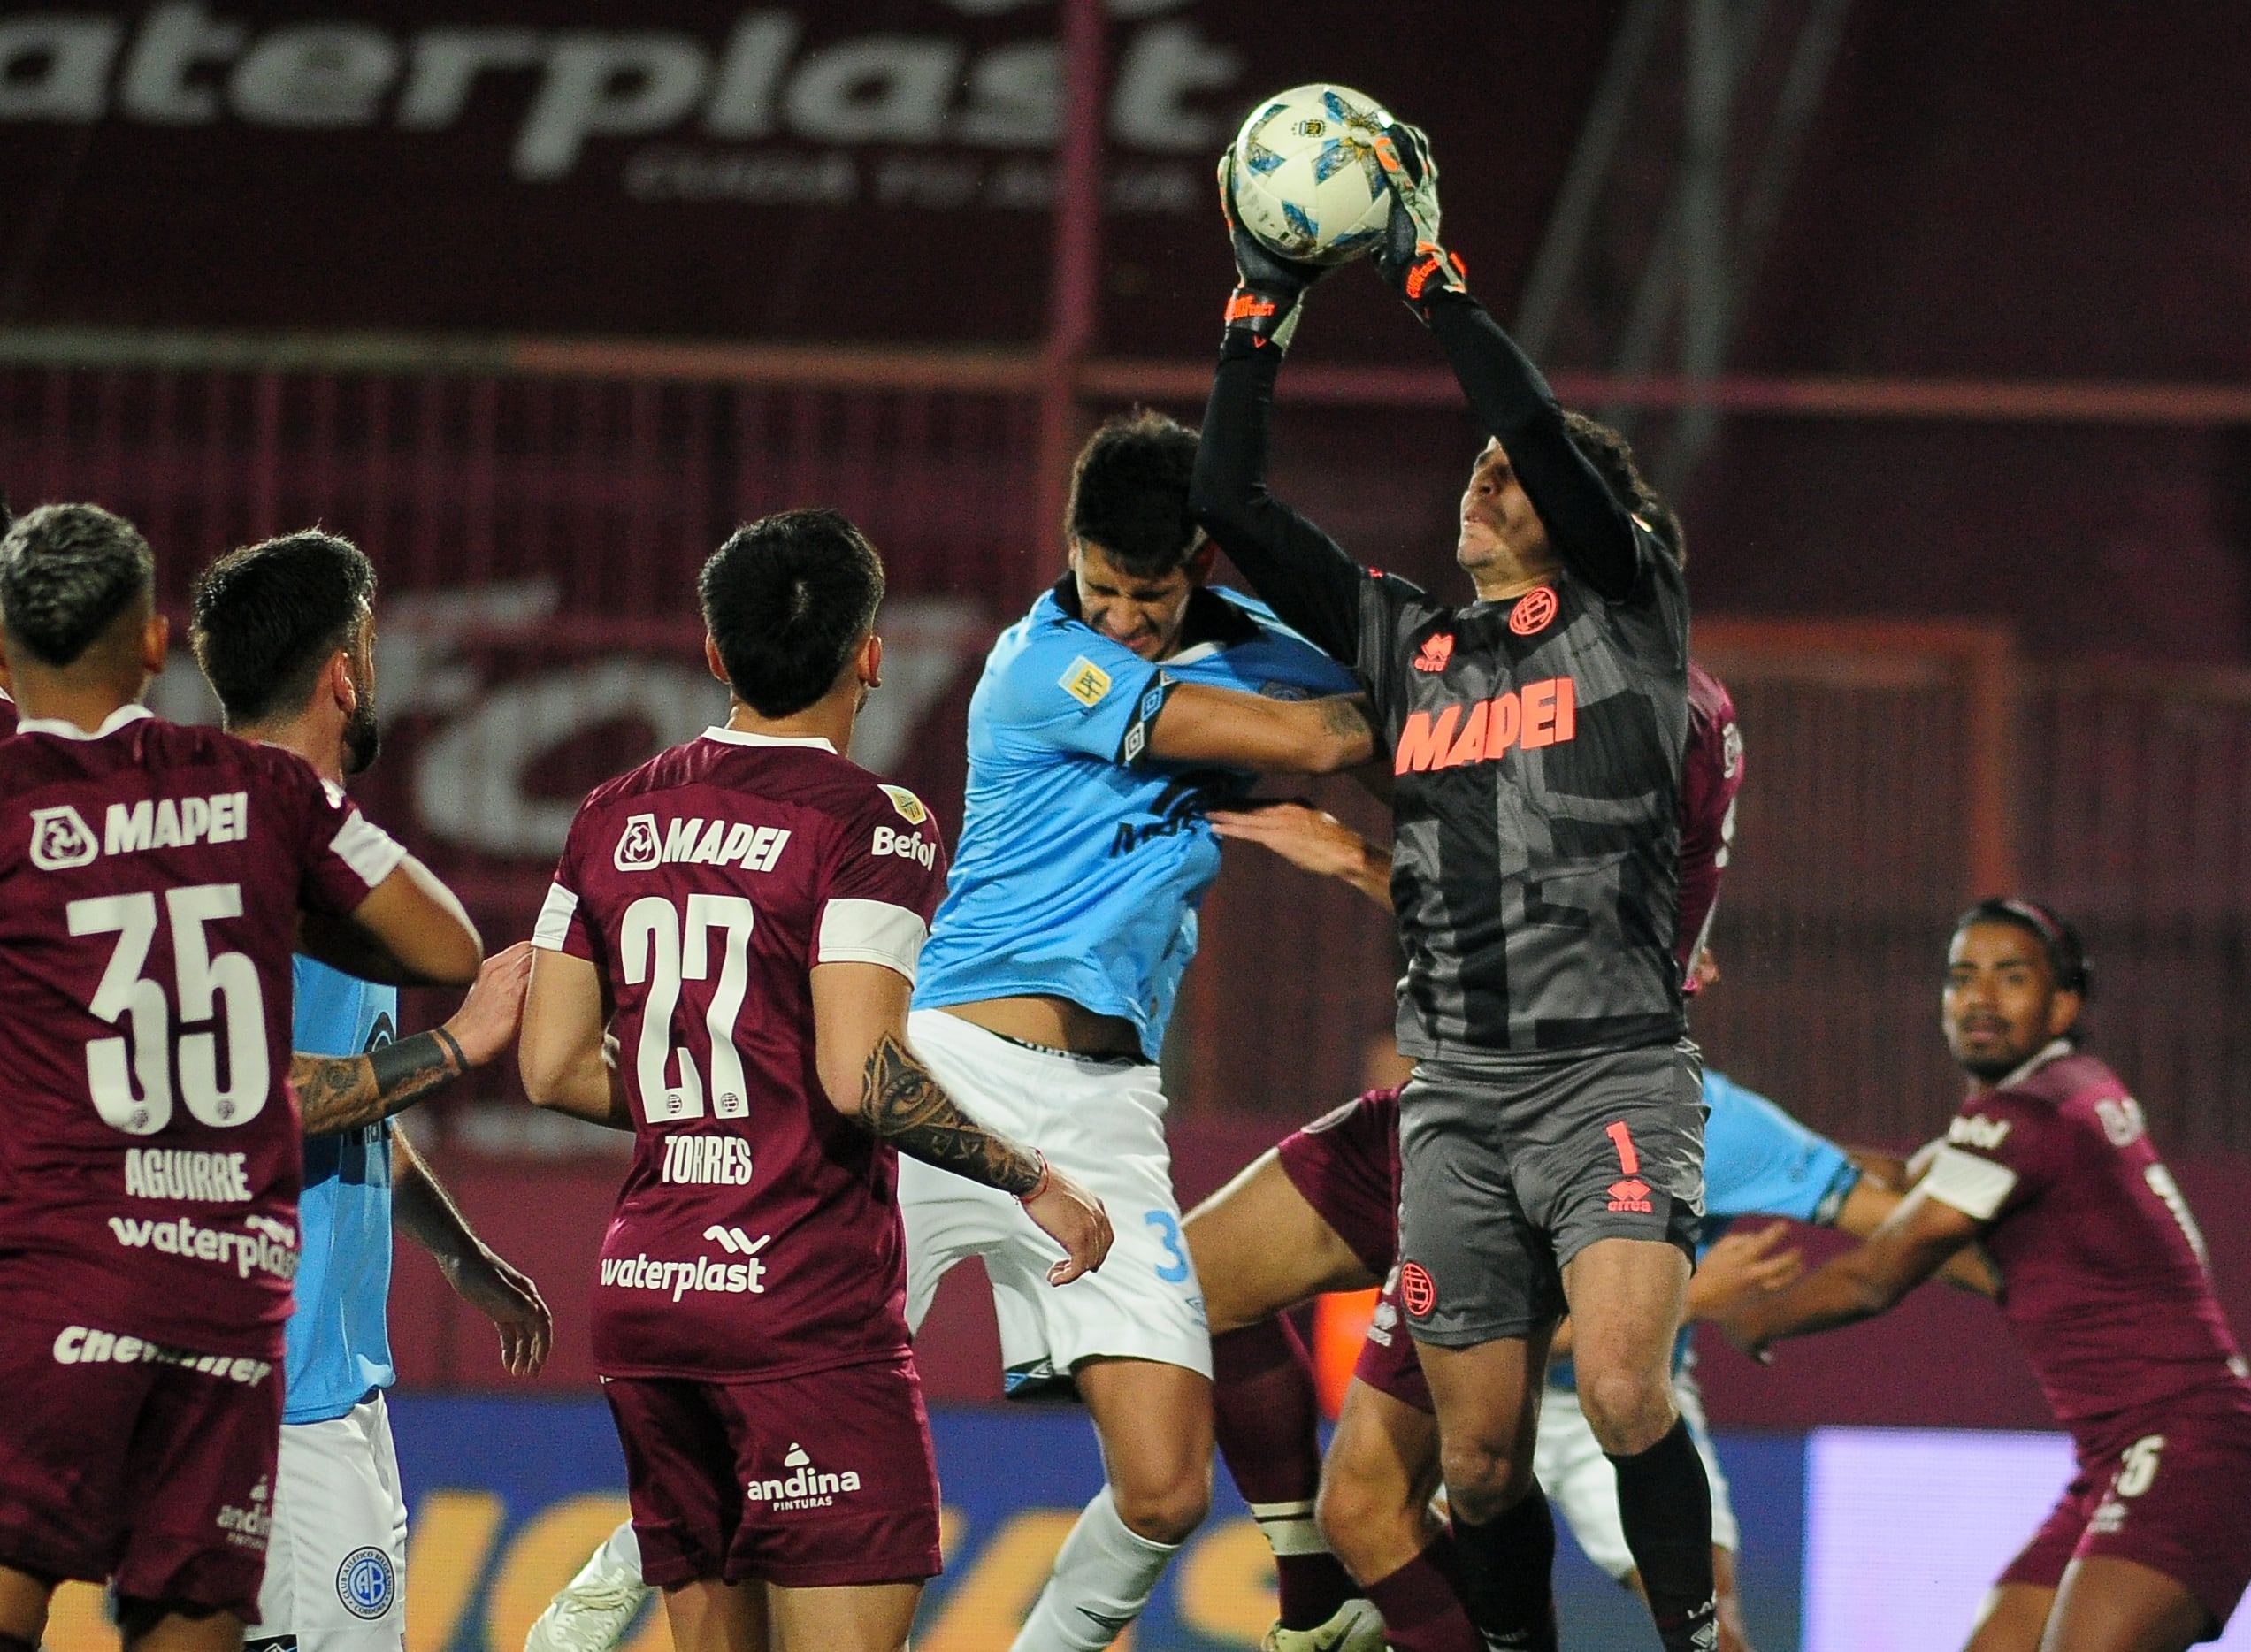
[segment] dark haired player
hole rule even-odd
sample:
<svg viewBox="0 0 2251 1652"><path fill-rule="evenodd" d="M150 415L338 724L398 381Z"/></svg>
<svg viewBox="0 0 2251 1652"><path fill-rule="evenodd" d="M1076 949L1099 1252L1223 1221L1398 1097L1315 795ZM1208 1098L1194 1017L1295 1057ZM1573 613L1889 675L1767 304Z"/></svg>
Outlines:
<svg viewBox="0 0 2251 1652"><path fill-rule="evenodd" d="M884 584L876 551L833 510L772 516L737 532L706 563L700 581L709 668L732 695L729 721L592 792L575 819L542 917L519 1058L533 1102L636 1133L635 1154L603 1245L593 1329L595 1358L624 1448L642 1573L665 1593L673 1640L683 1652L739 1652L765 1644L880 1652L903 1646L923 1581L939 1569L936 1470L904 1315L905 1262L895 1189L900 1152L995 1189L1060 1248L1044 1276L1058 1287L1101 1265L1111 1238L1102 1205L1030 1149L981 1126L959 1109L907 1039L907 1000L945 872L938 829L920 800L846 760L855 717L883 663L874 622Z"/></svg>
<svg viewBox="0 0 2251 1652"><path fill-rule="evenodd" d="M401 980L463 985L480 962L478 936L449 893L293 753L155 719L135 702L165 658L166 626L153 607L153 555L131 524L91 505L50 505L27 514L0 542L0 652L24 721L0 749L0 790L10 822L0 837L0 1071L9 1075L0 1156L0 1646L17 1652L37 1645L52 1587L64 1578L113 1582L127 1647L230 1652L255 1612L265 1555L282 1401L279 1365L297 1264L298 1120L287 1087L292 942L322 956Z"/></svg>
<svg viewBox="0 0 2251 1652"><path fill-rule="evenodd" d="M2002 1278L2002 1311L2075 1444L2079 1472L2046 1523L2002 1576L1968 1644L1973 1652L2171 1652L2219 1635L2251 1578L2251 1375L2215 1296L2204 1243L2177 1185L2148 1139L2142 1110L2115 1072L2079 1046L2089 974L2077 931L2046 908L2027 899L1989 898L1958 921L1949 947L1941 1017L1951 1053L1969 1079L1967 1097L1916 1190L1867 1244L1823 1266L1776 1296L1752 1302L1725 1320L1729 1335L1756 1355L1779 1341L1880 1314L1963 1247L1980 1239Z"/></svg>
<svg viewBox="0 0 2251 1652"><path fill-rule="evenodd" d="M1407 965L1399 1000L1400 1049L1420 1063L1401 1099L1401 1294L1437 1407L1460 1564L1497 1646L1543 1646L1550 1634L1552 1523L1530 1458L1550 1336L1567 1306L1574 1320L1581 1403L1618 1475L1624 1527L1664 1646L1674 1652L1711 1647L1715 1633L1709 1484L1669 1381L1703 1203L1699 1057L1685 1035L1677 940L1680 769L1687 727L1688 607L1683 574L1617 437L1560 410L1541 375L1470 295L1439 241L1436 173L1420 133L1396 126L1377 145L1395 202L1376 267L1437 337L1489 436L1464 490L1457 553L1477 599L1459 607L1355 563L1334 540L1270 496L1264 478L1274 383L1313 270L1284 263L1236 229L1241 283L1231 301L1194 485L1198 517L1283 619L1351 669L1368 691L1394 771L1393 892Z"/></svg>
<svg viewBox="0 0 2251 1652"><path fill-rule="evenodd" d="M265 1579L248 1641L254 1652L395 1652L403 1632L406 1515L383 1390L395 1380L387 1323L394 1222L434 1258L454 1289L498 1326L506 1367L528 1376L544 1361L553 1321L533 1283L481 1243L391 1115L504 1052L515 1037L531 958L527 942L488 959L459 1011L440 1029L400 1036L396 987L358 978L304 955L294 960L293 1077L306 1139L295 1307L287 1325L284 1422ZM227 553L198 575L192 593L191 642L232 734L297 753L333 786L367 769L379 746L372 660L374 570L356 546L335 535L309 530Z"/></svg>

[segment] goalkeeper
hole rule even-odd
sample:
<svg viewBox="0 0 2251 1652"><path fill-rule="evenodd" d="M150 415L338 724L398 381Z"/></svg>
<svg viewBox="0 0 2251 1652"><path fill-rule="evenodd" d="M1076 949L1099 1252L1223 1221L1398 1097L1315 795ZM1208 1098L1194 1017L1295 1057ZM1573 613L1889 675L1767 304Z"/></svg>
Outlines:
<svg viewBox="0 0 2251 1652"><path fill-rule="evenodd" d="M1701 1056L1686 1036L1677 938L1680 772L1688 724L1688 604L1681 565L1648 524L1657 519L1621 438L1559 407L1538 371L1466 289L1461 266L1442 247L1436 168L1420 132L1394 125L1377 146L1395 203L1375 267L1437 338L1489 436L1461 498L1457 556L1474 600L1456 605L1367 568L1267 493L1265 474L1274 385L1316 269L1280 259L1230 221L1238 272L1192 483L1197 516L1283 620L1351 670L1367 690L1394 771L1394 901L1408 967L1397 997L1399 1048L1419 1064L1401 1098L1400 1297L1435 1401L1464 1590L1489 1647L1553 1648L1552 1518L1533 1473L1533 1445L1551 1332L1566 1310L1574 1320L1581 1402L1617 1474L1621 1524L1664 1647L1680 1652L1715 1644L1711 1503L1704 1469L1673 1398L1669 1368L1703 1212Z"/></svg>

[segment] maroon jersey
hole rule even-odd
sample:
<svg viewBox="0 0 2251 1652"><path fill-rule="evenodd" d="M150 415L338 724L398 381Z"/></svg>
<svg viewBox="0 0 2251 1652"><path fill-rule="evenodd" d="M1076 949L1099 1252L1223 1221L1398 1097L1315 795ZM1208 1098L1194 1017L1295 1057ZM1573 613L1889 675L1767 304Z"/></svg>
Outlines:
<svg viewBox="0 0 2251 1652"><path fill-rule="evenodd" d="M65 723L28 720L0 749L0 1296L24 1308L66 1306L76 1320L187 1350L279 1358L298 1256L295 1214L302 1170L296 1106L287 1088L292 1031L292 957L299 910L348 914L404 854L297 756L126 707L91 738Z"/></svg>
<svg viewBox="0 0 2251 1652"><path fill-rule="evenodd" d="M1930 1195L1987 1224L1984 1243L2003 1275L2002 1312L2033 1365L2056 1417L2086 1444L2105 1419L2132 1413L2193 1388L2243 1384L2247 1368L2212 1289L2201 1237L2176 1183L2148 1140L2140 1107L2106 1064L2056 1041L1995 1088L1965 1101L1922 1184Z"/></svg>
<svg viewBox="0 0 2251 1652"><path fill-rule="evenodd" d="M833 1108L817 1075L809 972L819 962L875 961L913 979L919 951L945 886L946 862L936 824L914 793L882 784L820 740L783 740L715 729L591 793L574 822L534 942L594 962L605 977L636 1128L635 1154L601 1250L592 1330L598 1370L612 1377L771 1378L899 1355L906 1350L904 1255L893 1151Z"/></svg>
<svg viewBox="0 0 2251 1652"><path fill-rule="evenodd" d="M1688 733L1683 761L1681 806L1680 906L1676 954L1683 972L1685 990L1696 991L1695 962L1707 938L1733 837L1734 801L1742 782L1742 745L1732 699L1723 683L1692 659L1688 673Z"/></svg>
<svg viewBox="0 0 2251 1652"><path fill-rule="evenodd" d="M4 738L15 733L19 722L19 715L17 707L11 698L4 691L0 691L0 738Z"/></svg>

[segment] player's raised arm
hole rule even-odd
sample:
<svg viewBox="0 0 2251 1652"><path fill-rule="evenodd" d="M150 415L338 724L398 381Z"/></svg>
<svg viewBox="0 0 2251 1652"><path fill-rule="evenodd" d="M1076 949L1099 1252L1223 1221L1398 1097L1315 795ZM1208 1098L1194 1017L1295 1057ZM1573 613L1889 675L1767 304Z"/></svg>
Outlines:
<svg viewBox="0 0 2251 1652"><path fill-rule="evenodd" d="M1333 539L1273 496L1266 481L1275 382L1306 289L1321 272L1270 253L1241 226L1228 198L1228 166L1222 156L1219 183L1238 267L1238 283L1228 303L1221 353L1203 423L1190 496L1197 519L1286 623L1347 666L1358 663L1361 570Z"/></svg>
<svg viewBox="0 0 2251 1652"><path fill-rule="evenodd" d="M475 926L454 893L414 856L402 857L347 918L307 911L301 927L299 947L305 954L362 979L402 985L465 986L474 980L483 959L482 943Z"/></svg>
<svg viewBox="0 0 2251 1652"><path fill-rule="evenodd" d="M1630 596L1641 574L1641 553L1627 509L1569 439L1560 407L1541 372L1466 290L1460 264L1440 244L1437 169L1420 130L1398 122L1375 147L1395 200L1387 236L1371 255L1377 270L1440 340L1465 394L1489 433L1499 442L1563 562L1608 600Z"/></svg>
<svg viewBox="0 0 2251 1652"><path fill-rule="evenodd" d="M884 963L826 962L811 969L816 1065L824 1091L834 1108L907 1155L1016 1197L1034 1222L1062 1245L1068 1255L1049 1271L1051 1283L1061 1285L1099 1266L1112 1243L1112 1228L1101 1201L1047 1166L1042 1155L978 1124L959 1108L907 1044L906 1025L911 983Z"/></svg>
<svg viewBox="0 0 2251 1652"><path fill-rule="evenodd" d="M521 941L485 960L460 1009L442 1025L387 1044L369 1053L340 1058L294 1052L289 1078L299 1097L302 1133L310 1137L364 1127L407 1108L470 1070L497 1059L515 1038L521 1019L531 961L532 944Z"/></svg>
<svg viewBox="0 0 2251 1652"><path fill-rule="evenodd" d="M1826 1263L1780 1292L1751 1302L1719 1320L1730 1339L1749 1352L1760 1357L1772 1342L1854 1323L1883 1313L1979 1236L1979 1221L1919 1189L1907 1197L1864 1244Z"/></svg>

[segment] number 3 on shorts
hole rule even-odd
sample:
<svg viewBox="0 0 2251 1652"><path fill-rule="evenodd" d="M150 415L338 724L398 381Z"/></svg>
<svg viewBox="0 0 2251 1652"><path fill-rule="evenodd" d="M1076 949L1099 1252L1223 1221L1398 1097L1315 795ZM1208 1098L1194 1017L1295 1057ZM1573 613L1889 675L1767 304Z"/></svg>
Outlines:
<svg viewBox="0 0 2251 1652"><path fill-rule="evenodd" d="M1182 1282L1189 1278L1191 1272L1190 1262L1182 1246L1182 1236L1177 1218L1170 1211L1151 1210L1145 1213L1145 1223L1158 1230L1169 1260L1156 1266L1154 1270L1157 1278L1169 1283Z"/></svg>

